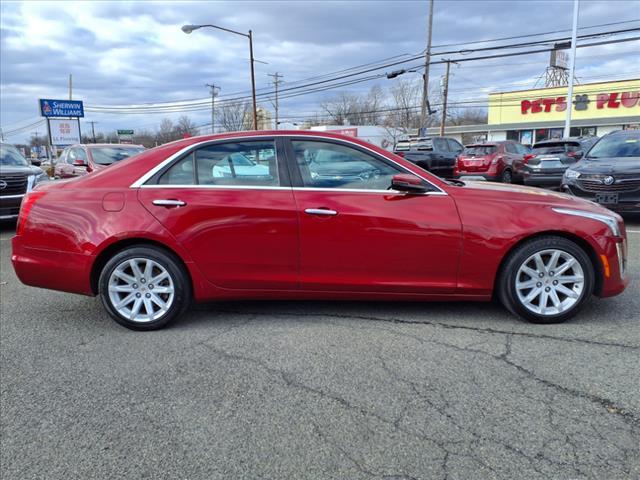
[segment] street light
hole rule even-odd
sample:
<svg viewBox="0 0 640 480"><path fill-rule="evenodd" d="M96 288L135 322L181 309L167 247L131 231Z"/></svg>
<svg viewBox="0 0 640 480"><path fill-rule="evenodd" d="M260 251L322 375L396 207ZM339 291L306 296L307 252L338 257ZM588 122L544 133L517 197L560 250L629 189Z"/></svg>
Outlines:
<svg viewBox="0 0 640 480"><path fill-rule="evenodd" d="M256 93L255 84L254 61L253 51L252 34L252 30L248 30L248 34L210 24L204 24L202 25L185 25L181 27L182 31L187 34L191 34L195 30L205 27L210 27L246 37L249 41L250 61L252 90L253 112L253 122L254 130L258 130L257 115Z"/></svg>

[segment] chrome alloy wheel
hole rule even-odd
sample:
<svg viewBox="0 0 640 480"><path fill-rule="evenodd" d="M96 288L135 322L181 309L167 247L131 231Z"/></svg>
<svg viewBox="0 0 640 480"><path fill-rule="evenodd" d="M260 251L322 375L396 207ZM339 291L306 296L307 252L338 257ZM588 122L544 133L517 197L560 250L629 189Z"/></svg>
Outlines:
<svg viewBox="0 0 640 480"><path fill-rule="evenodd" d="M573 308L580 299L585 285L585 276L581 265L574 256L562 250L549 249L535 253L522 263L517 273L515 281L515 288L519 300L525 308L537 314L550 316L560 314Z"/></svg>
<svg viewBox="0 0 640 480"><path fill-rule="evenodd" d="M173 280L167 270L160 264L147 258L133 258L124 261L117 265L109 277L108 288L109 299L114 309L123 317L131 321L143 323L157 320L167 313L173 303L175 291Z"/></svg>

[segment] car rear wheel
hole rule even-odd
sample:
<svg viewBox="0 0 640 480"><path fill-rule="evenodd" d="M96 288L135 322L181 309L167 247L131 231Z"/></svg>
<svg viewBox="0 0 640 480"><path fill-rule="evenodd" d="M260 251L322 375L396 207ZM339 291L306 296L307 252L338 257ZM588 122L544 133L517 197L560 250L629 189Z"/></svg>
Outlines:
<svg viewBox="0 0 640 480"><path fill-rule="evenodd" d="M185 312L191 300L191 289L188 276L180 262L172 255L158 248L150 246L137 246L121 251L108 261L102 270L99 281L100 296L107 311L121 325L134 330L155 330L165 326Z"/></svg>
<svg viewBox="0 0 640 480"><path fill-rule="evenodd" d="M511 170L507 169L505 169L502 173L501 178L501 182L504 183L512 183L513 179Z"/></svg>
<svg viewBox="0 0 640 480"><path fill-rule="evenodd" d="M497 285L499 298L505 307L513 313L533 323L549 324L562 322L575 315L586 300L591 296L594 286L594 271L590 258L582 248L573 242L563 237L548 236L535 239L523 244L510 254L503 268Z"/></svg>

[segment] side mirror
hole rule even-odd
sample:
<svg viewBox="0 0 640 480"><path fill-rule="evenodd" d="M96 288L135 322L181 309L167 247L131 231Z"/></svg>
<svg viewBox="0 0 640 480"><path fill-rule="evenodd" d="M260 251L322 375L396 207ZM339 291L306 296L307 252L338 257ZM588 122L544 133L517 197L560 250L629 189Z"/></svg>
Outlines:
<svg viewBox="0 0 640 480"><path fill-rule="evenodd" d="M86 162L87 161L85 161L81 159L77 159L73 161L73 165L75 166L86 167L88 166Z"/></svg>
<svg viewBox="0 0 640 480"><path fill-rule="evenodd" d="M408 174L397 174L392 177L391 185L391 189L404 192L411 193L423 193L428 191L422 180L418 177L414 175Z"/></svg>
<svg viewBox="0 0 640 480"><path fill-rule="evenodd" d="M40 159L31 159L31 164L35 166L41 166L41 162L42 163Z"/></svg>

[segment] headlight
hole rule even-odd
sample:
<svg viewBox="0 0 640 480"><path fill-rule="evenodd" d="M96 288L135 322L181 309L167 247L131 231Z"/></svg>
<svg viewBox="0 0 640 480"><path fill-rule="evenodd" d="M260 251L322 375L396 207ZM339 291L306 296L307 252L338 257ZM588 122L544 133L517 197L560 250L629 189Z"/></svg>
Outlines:
<svg viewBox="0 0 640 480"><path fill-rule="evenodd" d="M31 191L37 184L43 181L48 180L48 178L45 172L44 171L39 174L37 174L29 175L27 181L27 192Z"/></svg>
<svg viewBox="0 0 640 480"><path fill-rule="evenodd" d="M561 208L552 208L552 210L558 213L569 215L577 216L585 218L589 218L606 224L609 228L612 234L617 237L621 237L621 234L617 219L615 217L604 214L600 214L591 212Z"/></svg>
<svg viewBox="0 0 640 480"><path fill-rule="evenodd" d="M581 175L580 173L574 170L568 169L567 168L564 175L566 179L576 179L580 177Z"/></svg>

